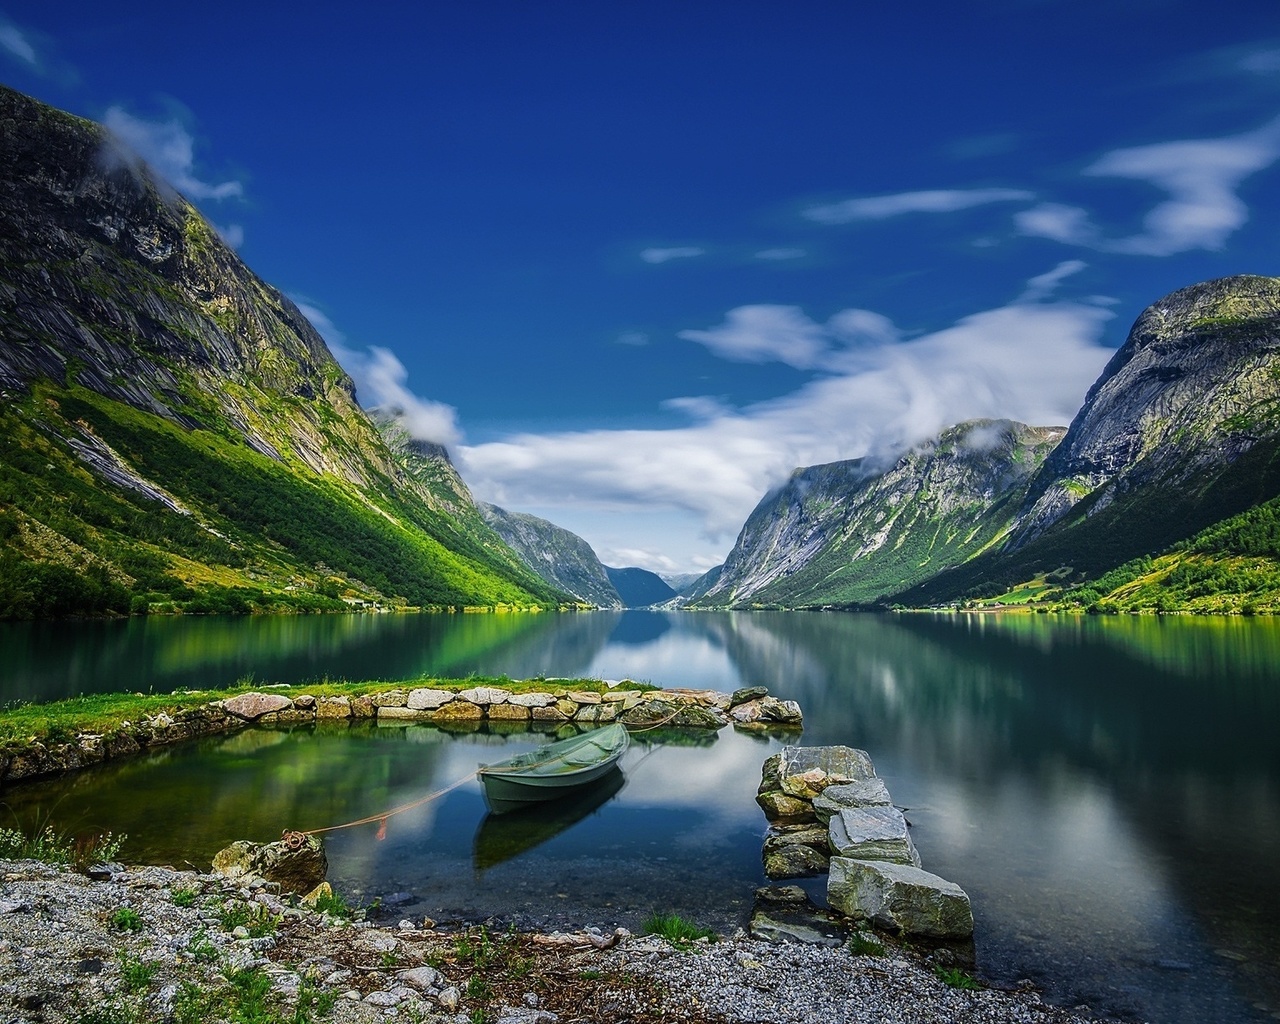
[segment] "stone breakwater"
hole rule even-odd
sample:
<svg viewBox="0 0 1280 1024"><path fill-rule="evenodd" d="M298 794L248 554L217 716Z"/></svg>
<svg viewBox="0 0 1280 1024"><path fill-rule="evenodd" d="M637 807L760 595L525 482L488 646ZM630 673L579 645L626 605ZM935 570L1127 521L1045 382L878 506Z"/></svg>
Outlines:
<svg viewBox="0 0 1280 1024"><path fill-rule="evenodd" d="M811 747L789 746L765 760L757 800L771 823L763 848L764 869L769 878L779 879L828 874L827 905L848 918L909 936L948 941L970 939L974 925L969 897L959 886L923 869L904 815L893 803L867 752L844 746Z"/></svg>
<svg viewBox="0 0 1280 1024"><path fill-rule="evenodd" d="M874 1021L889 1024L1085 1024L1098 1018L1045 1004L1028 983L1013 991L968 991L948 986L934 973L933 952L887 947L883 955L856 955L848 949L766 943L738 936L681 952L654 936L634 936L610 925L553 935L489 933L495 955L466 955L462 935L437 930L430 922L388 919L387 926L323 914L256 885L166 868L105 866L89 876L31 861L0 861L0 1020L60 1024L88 1021L146 1021L251 1019L258 1020L325 1020L340 1024L416 1021L426 1024L466 1024L480 1018L500 1024L656 1024L670 1022L733 1024Z"/></svg>
<svg viewBox="0 0 1280 1024"><path fill-rule="evenodd" d="M383 725L423 721L458 732L496 726L553 730L566 725L589 727L615 722L638 728L662 726L717 730L731 724L745 730L800 729L803 719L799 704L771 696L765 687L747 687L730 694L710 690L609 688L603 692L550 685L543 691L515 691L493 685L457 690L427 686L404 686L358 695L328 695L249 692L190 708L143 717L137 722L125 721L109 733L83 733L63 742L31 741L17 749L0 752L0 784L78 770L104 761L133 756L145 750L256 725L306 725L322 722L374 721Z"/></svg>

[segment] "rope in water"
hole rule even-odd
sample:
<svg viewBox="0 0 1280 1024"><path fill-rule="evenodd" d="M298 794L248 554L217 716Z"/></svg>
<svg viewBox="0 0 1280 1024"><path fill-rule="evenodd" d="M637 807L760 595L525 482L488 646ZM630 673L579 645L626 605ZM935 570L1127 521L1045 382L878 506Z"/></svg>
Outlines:
<svg viewBox="0 0 1280 1024"><path fill-rule="evenodd" d="M281 840L289 849L296 850L301 848L310 836L379 822L378 841L386 837L386 819L432 802L463 786L479 774L480 769L476 769L443 788L432 792L414 801L374 814L340 824L305 830L283 830ZM651 731L669 723L685 709L677 708L672 714L661 720L643 728L629 729L629 733L637 734ZM554 758L525 766L531 768L550 763Z"/></svg>

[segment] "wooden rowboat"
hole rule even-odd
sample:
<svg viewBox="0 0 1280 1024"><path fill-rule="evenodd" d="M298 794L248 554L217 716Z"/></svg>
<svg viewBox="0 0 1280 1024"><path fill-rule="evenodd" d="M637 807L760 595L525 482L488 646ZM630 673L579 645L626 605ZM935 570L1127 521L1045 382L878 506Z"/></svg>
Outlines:
<svg viewBox="0 0 1280 1024"><path fill-rule="evenodd" d="M490 809L497 814L516 806L556 799L573 793L605 776L617 763L629 745L629 735L622 725L614 724L542 746L503 761L488 765L481 765L478 771Z"/></svg>

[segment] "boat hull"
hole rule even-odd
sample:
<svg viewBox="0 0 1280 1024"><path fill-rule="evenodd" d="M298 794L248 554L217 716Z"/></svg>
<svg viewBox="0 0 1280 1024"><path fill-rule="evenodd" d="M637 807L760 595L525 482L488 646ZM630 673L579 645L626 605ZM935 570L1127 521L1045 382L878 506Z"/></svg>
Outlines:
<svg viewBox="0 0 1280 1024"><path fill-rule="evenodd" d="M622 726L611 726L594 734L585 734L500 763L481 766L478 772L491 812L501 813L521 807L573 795L601 779L614 769L630 742Z"/></svg>

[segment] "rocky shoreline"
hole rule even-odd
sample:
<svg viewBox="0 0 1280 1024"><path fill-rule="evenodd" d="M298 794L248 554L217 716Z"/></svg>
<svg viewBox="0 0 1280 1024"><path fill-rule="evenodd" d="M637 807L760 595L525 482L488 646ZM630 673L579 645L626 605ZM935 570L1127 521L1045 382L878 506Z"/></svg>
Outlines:
<svg viewBox="0 0 1280 1024"><path fill-rule="evenodd" d="M799 704L771 696L765 687L750 687L728 694L713 690L634 688L625 684L606 687L603 692L548 682L546 689L515 691L493 685L459 688L402 685L368 693L344 695L252 691L186 708L158 712L104 733L81 732L65 741L43 741L35 737L15 748L0 750L0 784L65 773L110 760L131 757L149 749L259 725L304 725L365 721L396 724L422 722L459 732L490 728L557 730L565 725L587 728L617 721L636 728L663 726L717 730L731 724L747 730L801 729L803 718Z"/></svg>
<svg viewBox="0 0 1280 1024"><path fill-rule="evenodd" d="M662 938L589 928L573 934L518 934L497 929L445 933L428 920L361 921L318 911L262 887L250 888L225 878L157 867L98 866L86 874L33 861L0 861L0 1018L15 1024L130 1024L143 1021L208 1022L224 1020L374 1022L402 1020L435 1024L555 1024L678 1021L760 1022L875 1021L885 1024L1086 1024L1101 1018L1044 1004L1029 984L1012 991L954 988L938 976L933 955L888 944L881 955L856 954L849 945L833 948L752 940L743 934L678 950Z"/></svg>

